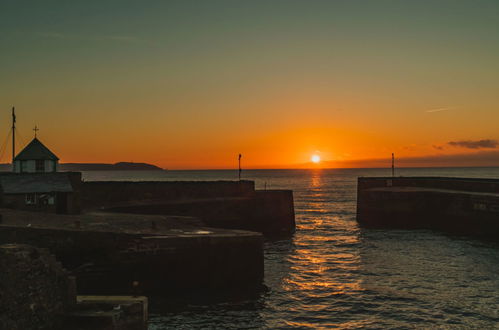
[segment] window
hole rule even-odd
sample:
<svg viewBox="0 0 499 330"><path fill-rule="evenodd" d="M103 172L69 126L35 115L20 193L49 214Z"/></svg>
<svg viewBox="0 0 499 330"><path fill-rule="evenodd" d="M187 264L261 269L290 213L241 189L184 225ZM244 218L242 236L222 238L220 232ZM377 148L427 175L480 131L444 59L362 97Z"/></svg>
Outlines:
<svg viewBox="0 0 499 330"><path fill-rule="evenodd" d="M45 161L43 160L36 160L36 172L44 172L45 170Z"/></svg>
<svg viewBox="0 0 499 330"><path fill-rule="evenodd" d="M36 194L32 193L28 194L26 194L26 204L29 205L36 204Z"/></svg>
<svg viewBox="0 0 499 330"><path fill-rule="evenodd" d="M22 160L24 161L21 161L21 172L27 172L28 168L28 162L26 160Z"/></svg>
<svg viewBox="0 0 499 330"><path fill-rule="evenodd" d="M39 194L38 196L37 194L38 204L41 205L54 205L54 196L51 194Z"/></svg>

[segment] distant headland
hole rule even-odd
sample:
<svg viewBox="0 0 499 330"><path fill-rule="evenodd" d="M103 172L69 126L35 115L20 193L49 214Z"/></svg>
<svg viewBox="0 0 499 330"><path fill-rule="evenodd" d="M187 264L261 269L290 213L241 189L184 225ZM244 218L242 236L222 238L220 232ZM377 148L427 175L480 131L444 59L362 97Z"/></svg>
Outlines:
<svg viewBox="0 0 499 330"><path fill-rule="evenodd" d="M110 170L164 170L157 166L150 164L145 163L125 162L119 162L114 164L98 163L64 163L60 164L60 170L65 171L84 171L97 170L101 171Z"/></svg>
<svg viewBox="0 0 499 330"><path fill-rule="evenodd" d="M62 171L127 171L146 171L159 170L165 170L155 165L145 163L125 162L119 162L114 164L102 163L63 163L59 164L59 170ZM5 164L0 164L0 171L11 171L11 164L7 164L3 163Z"/></svg>

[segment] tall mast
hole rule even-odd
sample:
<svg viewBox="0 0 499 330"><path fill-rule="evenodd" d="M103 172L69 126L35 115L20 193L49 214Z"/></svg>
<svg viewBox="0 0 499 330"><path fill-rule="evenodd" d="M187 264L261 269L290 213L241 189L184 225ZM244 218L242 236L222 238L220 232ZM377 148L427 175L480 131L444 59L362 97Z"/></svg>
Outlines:
<svg viewBox="0 0 499 330"><path fill-rule="evenodd" d="M12 164L14 164L15 152L15 132L16 126L15 128L16 118L15 111L15 107L12 107Z"/></svg>

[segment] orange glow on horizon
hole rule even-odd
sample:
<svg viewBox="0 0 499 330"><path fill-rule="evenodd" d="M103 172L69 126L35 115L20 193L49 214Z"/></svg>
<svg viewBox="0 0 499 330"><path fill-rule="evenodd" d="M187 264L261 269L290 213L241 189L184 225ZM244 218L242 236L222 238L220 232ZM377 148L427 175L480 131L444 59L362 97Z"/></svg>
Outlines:
<svg viewBox="0 0 499 330"><path fill-rule="evenodd" d="M471 156L478 153L474 150L466 150L449 147L440 141L416 145L405 139L398 140L396 132L373 133L347 124L341 127L328 128L309 124L309 126L296 129L282 128L267 132L232 134L233 138L227 140L222 134L198 131L194 133L187 131L177 133L180 138L176 139L167 131L146 131L142 137L134 131L128 132L124 131L118 135L103 135L99 134L86 136L84 132L75 130L71 132L59 127L44 125L38 138L60 158L62 163L112 163L126 161L150 163L166 169L237 169L237 154L243 153L242 169L329 168L380 167L389 168L391 152L395 152L397 166L403 167L420 166L449 166L450 162L433 161L431 157L452 157L456 155ZM482 163L457 159L451 164L482 165ZM0 162L9 162L7 151ZM28 131L22 121L20 127L22 132ZM60 136L71 136L69 140L60 139ZM21 150L24 145L19 144L17 150ZM199 141L210 141L200 145ZM24 138L24 144L31 140ZM435 146L445 146L438 150Z"/></svg>

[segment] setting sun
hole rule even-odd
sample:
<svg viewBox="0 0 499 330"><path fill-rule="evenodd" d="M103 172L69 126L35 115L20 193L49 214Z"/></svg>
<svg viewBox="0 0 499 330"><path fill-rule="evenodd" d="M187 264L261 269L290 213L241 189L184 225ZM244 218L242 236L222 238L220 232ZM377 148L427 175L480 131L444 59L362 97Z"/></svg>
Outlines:
<svg viewBox="0 0 499 330"><path fill-rule="evenodd" d="M314 155L311 157L311 161L314 163L318 163L322 160L321 159L319 155Z"/></svg>

